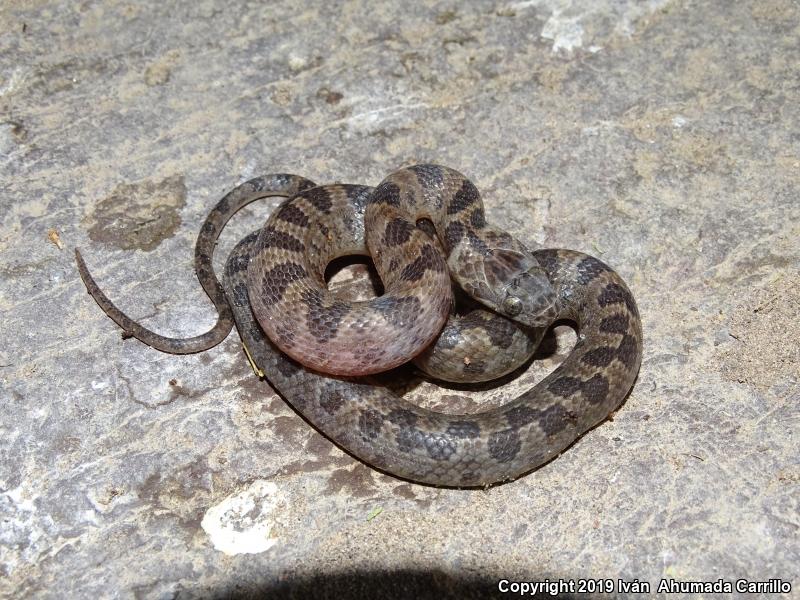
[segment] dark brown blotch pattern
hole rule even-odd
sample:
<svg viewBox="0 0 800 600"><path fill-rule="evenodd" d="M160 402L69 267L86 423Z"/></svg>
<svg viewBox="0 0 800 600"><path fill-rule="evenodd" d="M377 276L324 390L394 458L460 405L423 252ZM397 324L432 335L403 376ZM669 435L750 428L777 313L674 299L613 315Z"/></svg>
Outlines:
<svg viewBox="0 0 800 600"><path fill-rule="evenodd" d="M617 314L603 318L599 327L600 331L607 333L624 334L628 331L629 323L629 318L627 314Z"/></svg>
<svg viewBox="0 0 800 600"><path fill-rule="evenodd" d="M466 486L471 486L475 484L479 479L479 474L473 471L464 471L460 476L460 481L461 485Z"/></svg>
<svg viewBox="0 0 800 600"><path fill-rule="evenodd" d="M305 252L305 246L301 241L289 233L275 229L270 226L266 226L262 231L260 239L260 243L263 248L274 248L294 252Z"/></svg>
<svg viewBox="0 0 800 600"><path fill-rule="evenodd" d="M211 257L207 253L203 252L198 252L195 257L195 266L196 270L210 271L211 267Z"/></svg>
<svg viewBox="0 0 800 600"><path fill-rule="evenodd" d="M580 390L583 382L577 378L569 376L562 376L548 385L548 391L556 395L566 398L571 396Z"/></svg>
<svg viewBox="0 0 800 600"><path fill-rule="evenodd" d="M400 275L401 280L412 282L420 280L427 270L439 272L443 272L446 267L441 255L437 252L433 246L429 244L424 244L420 251L420 255L403 269Z"/></svg>
<svg viewBox="0 0 800 600"><path fill-rule="evenodd" d="M423 445L424 441L424 435L420 430L412 426L400 426L395 435L395 440L400 451L405 453L410 452L414 449Z"/></svg>
<svg viewBox="0 0 800 600"><path fill-rule="evenodd" d="M639 346L635 337L629 334L625 334L617 350L617 357L629 370L635 366L639 356Z"/></svg>
<svg viewBox="0 0 800 600"><path fill-rule="evenodd" d="M415 428L418 418L414 413L407 409L392 409L387 416L387 420L402 428Z"/></svg>
<svg viewBox="0 0 800 600"><path fill-rule="evenodd" d="M301 181L298 187L298 193L303 192L307 190L312 188L317 187L317 184L309 180L305 180Z"/></svg>
<svg viewBox="0 0 800 600"><path fill-rule="evenodd" d="M461 421L455 421L450 424L445 432L450 436L461 439L474 439L480 437L480 428L476 421L465 420Z"/></svg>
<svg viewBox="0 0 800 600"><path fill-rule="evenodd" d="M345 404L346 400L340 393L331 393L320 399L319 404L328 414L333 415L337 413Z"/></svg>
<svg viewBox="0 0 800 600"><path fill-rule="evenodd" d="M581 362L587 365L595 367L606 367L615 359L619 360L627 368L632 368L638 359L639 353L639 346L635 337L625 333L622 338L618 347L603 346L591 349L581 356Z"/></svg>
<svg viewBox="0 0 800 600"><path fill-rule="evenodd" d="M362 438L368 441L374 440L378 435L383 425L384 419L383 415L378 411L374 409L361 410L358 421L358 428Z"/></svg>
<svg viewBox="0 0 800 600"><path fill-rule="evenodd" d="M579 392L590 404L597 404L602 402L606 399L609 389L609 383L606 377L599 373L597 373L586 381L570 376L563 376L557 379L548 385L548 391L563 398L567 398Z"/></svg>
<svg viewBox="0 0 800 600"><path fill-rule="evenodd" d="M475 229L481 229L485 227L486 223L484 210L481 207L474 209L470 216L470 222L471 226Z"/></svg>
<svg viewBox="0 0 800 600"><path fill-rule="evenodd" d="M229 200L230 196L225 196L220 200L212 211L213 212L209 215L209 219L213 215L218 214L222 215L226 214L229 210L230 204Z"/></svg>
<svg viewBox="0 0 800 600"><path fill-rule="evenodd" d="M596 374L585 382L582 384L582 394L585 399L592 404L598 404L604 401L608 395L609 387L609 383L607 379L600 374Z"/></svg>
<svg viewBox="0 0 800 600"><path fill-rule="evenodd" d="M314 289L303 290L301 297L307 310L306 321L308 332L320 343L328 342L336 336L342 319L351 311L351 306L348 302L336 301L332 305L325 306L322 301L322 297L319 291Z"/></svg>
<svg viewBox="0 0 800 600"><path fill-rule="evenodd" d="M246 283L242 281L237 283L233 287L233 298L232 302L233 306L238 307L244 307L249 306L249 299L247 287Z"/></svg>
<svg viewBox="0 0 800 600"><path fill-rule="evenodd" d="M319 211L324 214L329 214L332 206L332 200L329 192L324 185L319 187L312 188L302 193L302 196Z"/></svg>
<svg viewBox="0 0 800 600"><path fill-rule="evenodd" d="M588 351L581 357L581 362L588 365L596 367L607 367L617 355L617 349L606 346L601 346Z"/></svg>
<svg viewBox="0 0 800 600"><path fill-rule="evenodd" d="M448 436L441 434L428 434L424 436L423 442L428 456L437 461L447 461L456 453L457 447L453 440Z"/></svg>
<svg viewBox="0 0 800 600"><path fill-rule="evenodd" d="M571 413L561 404L555 403L544 409L540 409L527 405L522 405L516 406L506 411L505 416L507 422L510 428L514 430L518 430L534 422L548 435L554 435L561 432L570 423L574 424L575 419L575 415Z"/></svg>
<svg viewBox="0 0 800 600"><path fill-rule="evenodd" d="M623 286L613 282L606 285L602 292L598 295L597 302L601 307L606 307L612 304L619 303L624 303L629 311L637 318L639 314L634 300L629 292Z"/></svg>
<svg viewBox="0 0 800 600"><path fill-rule="evenodd" d="M498 462L502 463L509 462L515 458L521 449L521 442L517 429L507 429L492 433L489 437L487 443L489 455Z"/></svg>
<svg viewBox="0 0 800 600"><path fill-rule="evenodd" d="M230 277L246 271L249 265L249 255L245 254L237 254L228 261L225 266L225 274Z"/></svg>
<svg viewBox="0 0 800 600"><path fill-rule="evenodd" d="M355 207L358 213L363 213L363 210L367 203L372 192L372 188L365 186L351 185L346 187L346 193L347 199L351 206Z"/></svg>
<svg viewBox="0 0 800 600"><path fill-rule="evenodd" d="M293 376L302 371L302 367L295 361L287 356L281 356L281 360L277 361L277 368L281 375L287 378L293 377Z"/></svg>
<svg viewBox="0 0 800 600"><path fill-rule="evenodd" d="M411 235L415 228L414 224L405 219L400 217L396 217L389 221L386 226L384 233L383 240L384 245L389 248L404 245L411 237Z"/></svg>
<svg viewBox="0 0 800 600"><path fill-rule="evenodd" d="M447 214L451 215L457 214L480 201L480 196L476 187L470 181L465 179L462 184L461 188L456 192L447 207Z"/></svg>
<svg viewBox="0 0 800 600"><path fill-rule="evenodd" d="M415 173L420 186L424 189L437 189L442 187L443 183L443 176L440 166L429 164L424 164L422 165L416 165L409 167L409 170Z"/></svg>
<svg viewBox="0 0 800 600"><path fill-rule="evenodd" d="M369 197L368 204L385 204L393 206L400 206L400 190L398 186L392 182L384 181L377 187Z"/></svg>
<svg viewBox="0 0 800 600"><path fill-rule="evenodd" d="M309 224L309 218L295 203L286 203L280 207L275 216L275 218L290 224L303 228L307 228Z"/></svg>
<svg viewBox="0 0 800 600"><path fill-rule="evenodd" d="M577 416L574 412L568 411L562 404L553 404L538 412L538 424L547 436L551 436L559 434L568 426L574 427L577 421Z"/></svg>
<svg viewBox="0 0 800 600"><path fill-rule="evenodd" d="M406 409L394 409L387 415L386 419L398 427L395 437L398 448L403 452L409 452L417 448L424 448L429 457L438 461L444 461L449 459L457 450L456 444L449 435L437 432L423 432L417 427L418 419L417 415Z"/></svg>
<svg viewBox="0 0 800 600"><path fill-rule="evenodd" d="M537 419L539 414L539 410L529 406L523 405L515 406L506 411L505 416L510 427L518 429L531 423Z"/></svg>
<svg viewBox="0 0 800 600"><path fill-rule="evenodd" d="M293 282L307 277L307 273L301 265L294 263L289 262L279 264L266 272L263 276L261 282L261 292L264 302L268 305L280 302L286 290Z"/></svg>
<svg viewBox="0 0 800 600"><path fill-rule="evenodd" d="M471 247L484 257L489 257L492 253L485 242L479 237L471 230L467 230L467 236Z"/></svg>
<svg viewBox="0 0 800 600"><path fill-rule="evenodd" d="M495 315L485 316L487 313L480 311L472 311L463 317L461 325L463 330L468 329L482 330L489 338L494 346L504 349L510 347L514 340L514 336L518 329L514 323L507 319Z"/></svg>
<svg viewBox="0 0 800 600"><path fill-rule="evenodd" d="M538 250L533 253L537 261L540 265L547 273L550 278L557 271L559 264L558 250L552 249L548 249L546 250Z"/></svg>
<svg viewBox="0 0 800 600"><path fill-rule="evenodd" d="M396 434L396 440L401 450L407 452L422 446L424 442L424 434L416 427L417 419L416 415L405 409L397 409L392 411L387 415L387 419L398 427Z"/></svg>
<svg viewBox="0 0 800 600"><path fill-rule="evenodd" d="M452 250L463 238L466 232L466 227L459 221L453 221L446 226L444 234L445 241L448 250Z"/></svg>
<svg viewBox="0 0 800 600"><path fill-rule="evenodd" d="M587 256L580 261L576 267L578 283L585 286L602 273L611 271L611 269L603 262L591 256Z"/></svg>

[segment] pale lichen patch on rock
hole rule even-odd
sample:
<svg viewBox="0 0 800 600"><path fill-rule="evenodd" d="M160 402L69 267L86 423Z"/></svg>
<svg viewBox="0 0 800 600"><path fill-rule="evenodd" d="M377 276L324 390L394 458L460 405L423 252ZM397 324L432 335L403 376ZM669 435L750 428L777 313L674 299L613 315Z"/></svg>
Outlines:
<svg viewBox="0 0 800 600"><path fill-rule="evenodd" d="M84 219L83 225L89 228L89 237L96 242L108 243L125 250L138 249L148 251L155 249L163 240L172 236L181 222L179 211L186 204L186 188L183 176L174 175L158 181L145 181L133 184L120 184L105 198L98 203L91 216Z"/></svg>

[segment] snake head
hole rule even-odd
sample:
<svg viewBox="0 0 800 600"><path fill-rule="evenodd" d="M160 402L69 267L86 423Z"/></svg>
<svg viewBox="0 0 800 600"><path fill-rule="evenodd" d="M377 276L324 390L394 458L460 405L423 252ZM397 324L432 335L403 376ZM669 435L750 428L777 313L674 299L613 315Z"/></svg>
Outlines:
<svg viewBox="0 0 800 600"><path fill-rule="evenodd" d="M545 327L550 325L557 315L557 302L556 293L543 269L537 264L526 271L519 274L511 279L502 289L502 299L496 310L502 314L525 325L533 327Z"/></svg>
<svg viewBox="0 0 800 600"><path fill-rule="evenodd" d="M487 255L482 257L482 277L470 285L461 285L470 295L490 308L524 325L532 327L545 327L550 325L557 315L558 310L557 295L545 271L529 253L503 249L493 249Z"/></svg>

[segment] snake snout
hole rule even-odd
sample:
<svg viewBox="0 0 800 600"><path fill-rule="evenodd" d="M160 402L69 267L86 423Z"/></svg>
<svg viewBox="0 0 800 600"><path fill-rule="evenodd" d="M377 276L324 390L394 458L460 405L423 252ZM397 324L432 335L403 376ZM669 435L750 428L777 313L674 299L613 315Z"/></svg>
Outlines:
<svg viewBox="0 0 800 600"><path fill-rule="evenodd" d="M545 273L541 268L537 267L525 272L515 279L506 291L506 296L502 304L501 311L509 317L525 325L533 327L546 327L556 318L558 310L556 293Z"/></svg>
<svg viewBox="0 0 800 600"><path fill-rule="evenodd" d="M552 293L544 293L534 300L532 310L528 315L525 324L534 327L547 327L555 320L558 314L558 309L555 292L551 290Z"/></svg>

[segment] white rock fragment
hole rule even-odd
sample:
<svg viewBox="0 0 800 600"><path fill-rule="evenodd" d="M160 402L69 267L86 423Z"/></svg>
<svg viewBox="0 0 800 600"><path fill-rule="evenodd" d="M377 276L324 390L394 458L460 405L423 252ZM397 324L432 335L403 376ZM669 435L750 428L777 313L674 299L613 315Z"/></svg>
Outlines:
<svg viewBox="0 0 800 600"><path fill-rule="evenodd" d="M290 55L288 59L288 65L290 69L294 72L298 72L304 70L308 65L308 60L302 56L294 55Z"/></svg>
<svg viewBox="0 0 800 600"><path fill-rule="evenodd" d="M686 125L687 121L687 119L680 115L676 115L678 116L673 117L672 122L673 127L677 128L681 128Z"/></svg>
<svg viewBox="0 0 800 600"><path fill-rule="evenodd" d="M245 490L224 500L215 506L209 508L200 524L209 537L214 548L228 555L263 553L277 543L277 539L269 537L274 523L271 516L277 505L277 487L274 483L258 479Z"/></svg>
<svg viewBox="0 0 800 600"><path fill-rule="evenodd" d="M553 41L552 52L556 53L560 50L571 51L582 46L583 40L584 29L580 22L582 15L578 16L564 16L556 10L547 21L543 27L541 34L542 38Z"/></svg>

